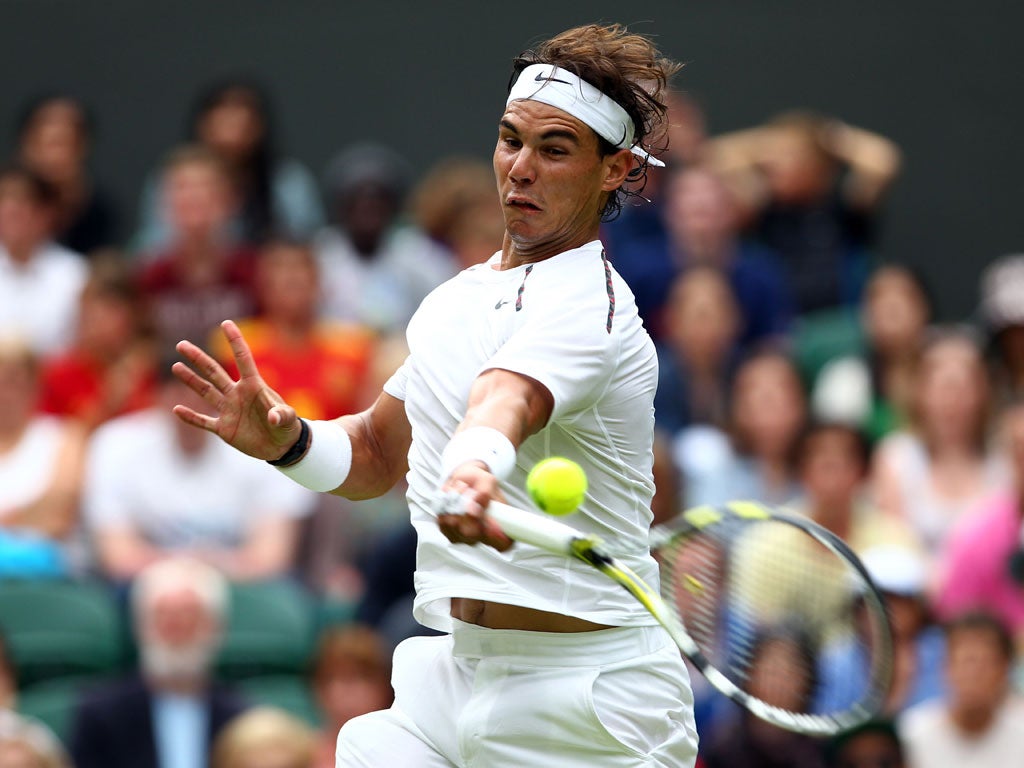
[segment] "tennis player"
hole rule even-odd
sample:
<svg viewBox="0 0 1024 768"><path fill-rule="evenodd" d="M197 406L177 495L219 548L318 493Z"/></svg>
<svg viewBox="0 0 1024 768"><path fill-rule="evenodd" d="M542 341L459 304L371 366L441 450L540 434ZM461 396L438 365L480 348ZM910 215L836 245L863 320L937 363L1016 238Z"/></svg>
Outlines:
<svg viewBox="0 0 1024 768"><path fill-rule="evenodd" d="M416 618L447 635L406 640L394 653L394 707L352 720L338 736L337 766L440 768L454 766L693 766L697 747L688 676L675 645L638 602L589 566L513 543L486 519L485 508L493 498L526 508L525 474L534 463L553 454L577 459L588 475L590 489L573 526L615 540L626 564L655 584L658 570L645 542L651 520L653 403L658 371L654 348L639 318L632 294L610 263L598 238L599 222L620 207L627 187L659 162L645 151L662 132L665 108L660 96L676 65L662 57L650 41L618 25L572 28L516 58L493 160L507 227L502 249L487 262L466 270L428 295L408 326L409 357L367 412L307 423L262 382L243 337L231 321L222 325L241 373L235 382L209 356L188 341L178 347L193 368L177 362L174 371L217 411L213 417L177 405L177 416L272 464L304 486L358 500L382 494L406 474L410 509L418 535ZM462 493L469 509L464 517L434 512L440 489Z"/></svg>

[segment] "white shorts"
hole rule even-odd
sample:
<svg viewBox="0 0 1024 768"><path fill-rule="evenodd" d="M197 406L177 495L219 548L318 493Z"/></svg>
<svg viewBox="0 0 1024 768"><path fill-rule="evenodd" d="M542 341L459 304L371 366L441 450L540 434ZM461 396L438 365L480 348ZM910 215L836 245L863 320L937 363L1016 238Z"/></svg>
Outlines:
<svg viewBox="0 0 1024 768"><path fill-rule="evenodd" d="M339 732L336 768L505 768L550 766L554 768L637 767L686 768L695 765L697 740L688 675L678 650L660 627L631 627L568 634L488 629L457 621L453 636L408 638L395 651L393 681L396 697L393 708L351 720Z"/></svg>

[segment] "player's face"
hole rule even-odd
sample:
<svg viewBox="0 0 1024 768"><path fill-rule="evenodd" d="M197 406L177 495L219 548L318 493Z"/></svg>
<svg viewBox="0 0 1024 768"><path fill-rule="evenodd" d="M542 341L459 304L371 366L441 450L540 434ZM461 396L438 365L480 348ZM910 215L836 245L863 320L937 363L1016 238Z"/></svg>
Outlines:
<svg viewBox="0 0 1024 768"><path fill-rule="evenodd" d="M539 102L520 100L510 103L502 117L493 162L508 235L516 252L530 260L536 260L585 243L596 237L602 208L608 193L620 186L632 164L632 157L626 150L604 157L600 154L597 134L585 124L561 110Z"/></svg>

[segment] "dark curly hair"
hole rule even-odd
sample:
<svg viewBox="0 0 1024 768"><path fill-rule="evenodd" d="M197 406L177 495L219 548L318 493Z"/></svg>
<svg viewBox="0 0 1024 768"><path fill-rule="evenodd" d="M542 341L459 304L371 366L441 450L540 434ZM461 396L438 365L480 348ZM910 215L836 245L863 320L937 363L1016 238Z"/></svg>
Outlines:
<svg viewBox="0 0 1024 768"><path fill-rule="evenodd" d="M668 81L680 68L679 64L663 56L649 38L628 31L624 26L616 24L606 25L591 24L570 29L519 54L513 61L513 71L509 84L509 91L523 69L534 64L552 64L573 73L618 103L628 114L634 125L634 144L648 150L662 151L667 145L665 118L667 107L664 96ZM617 217L626 198L642 194L649 162L641 159L630 173L625 184L610 194L602 211L602 221L610 221ZM603 157L621 150L602 137L598 136L599 147Z"/></svg>

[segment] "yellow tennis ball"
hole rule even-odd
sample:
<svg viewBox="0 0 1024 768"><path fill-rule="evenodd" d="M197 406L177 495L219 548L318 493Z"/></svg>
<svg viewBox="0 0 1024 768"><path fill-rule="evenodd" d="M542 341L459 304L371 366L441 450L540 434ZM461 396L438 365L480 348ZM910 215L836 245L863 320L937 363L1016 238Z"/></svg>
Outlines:
<svg viewBox="0 0 1024 768"><path fill-rule="evenodd" d="M587 479L583 470L576 462L560 457L550 457L539 462L532 468L527 477L526 486L528 493L539 508L548 514L561 516L574 513L583 501L587 488Z"/></svg>

